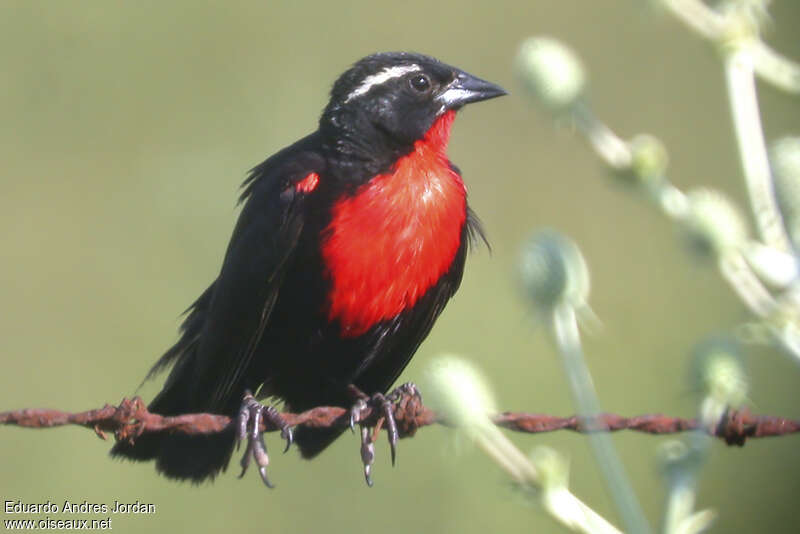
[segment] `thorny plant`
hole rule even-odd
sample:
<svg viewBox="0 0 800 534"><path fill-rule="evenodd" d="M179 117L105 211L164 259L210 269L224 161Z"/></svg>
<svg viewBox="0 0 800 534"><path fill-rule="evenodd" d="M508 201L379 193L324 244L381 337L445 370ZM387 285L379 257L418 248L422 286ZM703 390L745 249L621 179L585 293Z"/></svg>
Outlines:
<svg viewBox="0 0 800 534"><path fill-rule="evenodd" d="M716 338L697 345L693 374L703 394L698 416L709 429L714 427L728 410L739 408L747 398L747 381L740 359L738 342L760 336L800 362L800 168L800 137L776 140L768 154L762 128L755 83L756 76L790 94L800 95L800 66L771 49L760 37L767 16L768 0L725 0L713 7L698 0L651 0L715 47L723 65L731 115L757 236L749 238L746 221L738 208L720 192L706 187L683 192L667 179L667 148L652 135L639 135L627 141L619 137L591 111L586 95L585 73L579 60L562 43L547 37L530 38L521 45L514 68L529 94L561 121L571 121L615 177L631 185L688 235L692 252L712 258L719 272L750 313L753 319L728 338ZM620 532L569 491L567 461L557 452L542 446L526 457L486 417L494 411L491 395L476 370L461 360L446 357L431 372L437 403L448 419L458 422L481 448L509 474L514 482L535 496L552 517L574 531L595 533ZM549 330L561 357L576 407L588 427L596 425L600 407L583 356L578 326L579 319L593 317L588 307L589 271L579 249L568 238L550 230L537 232L523 248L520 273L526 293ZM683 441L672 441L662 445L660 457L668 494L661 531L669 534L702 532L712 523L714 512L694 510L698 476L709 454L710 442L707 433L697 431ZM589 433L590 443L627 532L644 534L651 531L607 433Z"/></svg>

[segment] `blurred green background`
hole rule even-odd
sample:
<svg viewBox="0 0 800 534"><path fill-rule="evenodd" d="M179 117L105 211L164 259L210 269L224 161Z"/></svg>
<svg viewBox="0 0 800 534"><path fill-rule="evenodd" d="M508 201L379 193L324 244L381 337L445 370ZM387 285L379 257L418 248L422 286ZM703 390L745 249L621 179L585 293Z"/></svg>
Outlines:
<svg viewBox="0 0 800 534"><path fill-rule="evenodd" d="M644 131L658 135L671 149L671 177L681 189L703 184L723 188L746 207L720 65L712 50L675 21L638 0L485 3L433 2L29 2L8 0L0 4L0 375L0 410L39 406L81 411L132 395L152 363L175 339L180 313L216 275L236 214L237 187L250 167L313 129L334 78L352 62L371 52L396 49L422 51L507 87L513 96L468 108L457 121L449 155L463 170L473 208L483 219L494 251L479 250L469 258L464 284L401 379L420 381L432 356L443 351L466 354L487 371L503 408L567 415L573 410L556 354L519 295L513 274L520 241L544 224L569 233L583 249L593 276L592 304L605 328L585 341L588 357L604 409L624 414L665 413L692 417L696 401L686 380L690 349L701 337L738 324L748 316L711 267L688 256L673 227L641 199L612 183L583 141L530 105L512 77L511 62L520 41L531 34L549 34L565 41L581 55L591 75L591 99L598 114L625 138ZM112 528L123 531L417 532L532 532L558 529L539 509L526 505L495 466L444 428L428 428L400 444L398 467L391 469L385 442L378 444L374 489L363 485L356 437L347 434L315 462L302 462L296 452L272 455L271 476L278 489L268 492L253 471L240 481L235 466L211 485L194 487L157 477L151 465L114 462L106 454L110 446L79 427L44 431L0 428L0 494L4 500L155 503L156 516L115 516ZM798 437L749 441L742 450L716 445L702 481L699 505L720 511L714 532L796 532L796 495L800 486ZM753 411L800 418L800 367L766 347L749 351ZM524 450L547 443L571 457L573 491L619 525L584 437L563 433L511 437ZM660 522L664 493L655 463L655 447L666 438L626 433L613 436L651 522ZM800 131L799 101L761 85L764 124L770 138ZM800 59L800 6L793 0L774 1L769 41L790 57ZM160 378L139 391L148 399L158 390ZM276 435L267 436L273 451L281 450Z"/></svg>

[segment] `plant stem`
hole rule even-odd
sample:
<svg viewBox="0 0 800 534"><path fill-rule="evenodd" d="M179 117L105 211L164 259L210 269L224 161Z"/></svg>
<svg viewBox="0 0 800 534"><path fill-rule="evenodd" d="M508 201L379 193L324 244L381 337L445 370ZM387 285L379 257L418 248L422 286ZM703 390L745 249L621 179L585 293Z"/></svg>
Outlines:
<svg viewBox="0 0 800 534"><path fill-rule="evenodd" d="M738 144L741 163L754 215L760 235L766 244L778 250L787 252L791 250L790 242L776 201L761 121L755 85L752 55L748 44L741 44L725 55L724 64L731 112Z"/></svg>
<svg viewBox="0 0 800 534"><path fill-rule="evenodd" d="M599 429L596 417L601 411L590 374L584 360L574 307L569 304L562 304L553 311L553 330L576 407L589 429ZM628 532L633 534L638 533L650 533L651 529L642 511L635 494L625 474L624 469L608 434L601 432L589 432L589 441L601 470Z"/></svg>

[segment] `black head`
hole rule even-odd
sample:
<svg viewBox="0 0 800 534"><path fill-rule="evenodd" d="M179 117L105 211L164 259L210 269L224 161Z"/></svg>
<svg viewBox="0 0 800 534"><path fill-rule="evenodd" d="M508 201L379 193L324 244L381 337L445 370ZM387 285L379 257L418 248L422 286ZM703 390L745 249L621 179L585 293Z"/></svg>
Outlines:
<svg viewBox="0 0 800 534"><path fill-rule="evenodd" d="M508 94L502 88L425 55L405 52L391 52L371 55L358 61L337 80L332 88L330 101L320 120L320 130L344 152L354 152L362 157L371 150L403 152L410 149L414 142L422 138L436 119L448 110L456 110L467 104Z"/></svg>

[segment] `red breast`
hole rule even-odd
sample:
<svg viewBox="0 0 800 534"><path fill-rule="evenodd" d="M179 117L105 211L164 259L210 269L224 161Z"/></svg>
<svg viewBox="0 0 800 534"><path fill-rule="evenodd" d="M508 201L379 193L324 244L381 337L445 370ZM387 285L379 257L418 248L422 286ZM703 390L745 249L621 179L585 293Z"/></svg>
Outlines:
<svg viewBox="0 0 800 534"><path fill-rule="evenodd" d="M417 302L449 268L461 244L462 229L466 218L466 190L459 174L452 169L445 153L455 112L448 111L436 120L422 140L416 142L413 151L400 159L389 173L376 176L358 189L354 195L340 199L335 204L322 248L323 259L332 285L328 298L328 319L340 321L342 335L349 337L360 336L380 321L394 317Z"/></svg>

